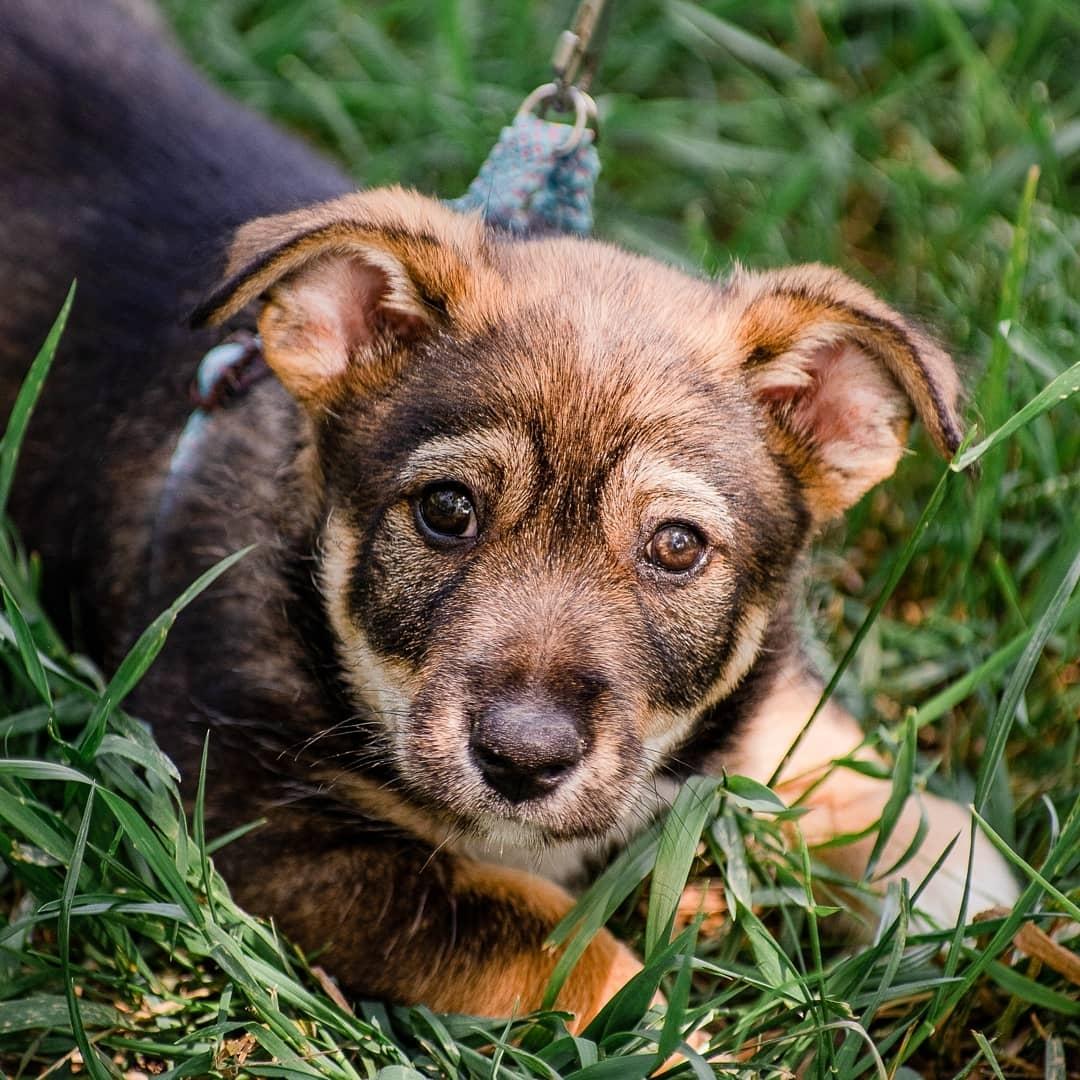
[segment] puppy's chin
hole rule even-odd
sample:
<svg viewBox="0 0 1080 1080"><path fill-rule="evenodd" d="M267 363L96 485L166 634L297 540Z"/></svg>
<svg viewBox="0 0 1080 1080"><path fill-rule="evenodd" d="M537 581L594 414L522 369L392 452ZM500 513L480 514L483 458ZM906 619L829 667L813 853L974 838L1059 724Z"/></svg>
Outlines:
<svg viewBox="0 0 1080 1080"><path fill-rule="evenodd" d="M438 768L426 768L414 756L399 760L399 767L406 791L445 819L447 824L469 836L497 846L501 844L538 850L569 841L600 841L625 825L641 826L655 810L654 786L636 769L622 769L617 776L603 776L589 770L587 760L561 786L544 796L513 803L492 789L466 760L459 763L441 762Z"/></svg>

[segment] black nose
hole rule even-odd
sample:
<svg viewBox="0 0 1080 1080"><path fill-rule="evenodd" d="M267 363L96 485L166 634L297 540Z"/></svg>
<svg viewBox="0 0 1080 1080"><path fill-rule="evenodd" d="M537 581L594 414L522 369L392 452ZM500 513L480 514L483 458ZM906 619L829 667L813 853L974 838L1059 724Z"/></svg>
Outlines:
<svg viewBox="0 0 1080 1080"><path fill-rule="evenodd" d="M514 803L539 797L552 791L582 758L585 743L574 715L564 708L545 700L516 700L494 704L481 713L475 721L470 740L470 747L474 760L490 786Z"/></svg>

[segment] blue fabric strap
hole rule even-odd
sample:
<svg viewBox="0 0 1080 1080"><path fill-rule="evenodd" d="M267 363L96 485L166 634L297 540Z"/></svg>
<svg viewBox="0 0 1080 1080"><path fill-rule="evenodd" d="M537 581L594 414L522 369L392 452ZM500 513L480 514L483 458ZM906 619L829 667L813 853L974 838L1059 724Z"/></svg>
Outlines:
<svg viewBox="0 0 1080 1080"><path fill-rule="evenodd" d="M453 209L464 212L479 211L489 224L520 234L532 232L558 232L588 234L592 227L592 199L600 164L592 130L585 129L575 141L572 126L543 120L529 113L523 113L502 131L496 144L465 194L446 203ZM577 142L568 153L562 150L572 140Z"/></svg>

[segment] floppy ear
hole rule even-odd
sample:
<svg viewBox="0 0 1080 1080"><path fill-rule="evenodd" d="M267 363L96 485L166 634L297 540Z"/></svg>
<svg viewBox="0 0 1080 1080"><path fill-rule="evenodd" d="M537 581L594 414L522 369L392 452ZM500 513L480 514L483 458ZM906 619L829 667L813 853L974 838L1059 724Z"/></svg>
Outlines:
<svg viewBox="0 0 1080 1080"><path fill-rule="evenodd" d="M223 280L192 315L192 325L219 324L259 297L266 298L258 319L266 361L289 391L306 405L315 406L332 398L347 378L351 384L375 381L416 337L436 327L469 288L484 235L479 219L450 211L436 201L396 187L353 194L300 211L258 219L241 227L235 238Z"/></svg>
<svg viewBox="0 0 1080 1080"><path fill-rule="evenodd" d="M957 405L959 382L952 360L937 344L857 283L835 270L817 264L764 273L737 271L727 285L735 310L735 333L746 377L770 417L772 445L791 463L804 486L811 511L820 523L841 513L877 483L892 474L905 447L911 412L919 416L940 453L949 456L957 449L961 435Z"/></svg>

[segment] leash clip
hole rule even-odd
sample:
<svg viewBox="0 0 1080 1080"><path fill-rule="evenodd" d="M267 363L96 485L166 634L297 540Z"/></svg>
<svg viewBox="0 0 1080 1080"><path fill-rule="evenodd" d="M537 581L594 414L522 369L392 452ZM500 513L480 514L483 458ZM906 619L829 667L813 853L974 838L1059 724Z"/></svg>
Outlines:
<svg viewBox="0 0 1080 1080"><path fill-rule="evenodd" d="M559 34L551 59L555 80L538 87L527 96L518 110L517 117L534 112L543 120L549 108L558 113L574 113L573 129L557 151L560 156L571 154L581 145L586 127L593 121L594 143L598 142L598 111L595 101L587 92L598 65L602 45L608 29L611 8L605 0L580 0L571 27Z"/></svg>
<svg viewBox="0 0 1080 1080"><path fill-rule="evenodd" d="M570 111L566 97L575 86L582 92L587 92L597 67L603 43L608 28L610 11L605 0L580 0L570 28L562 32L556 42L551 61L557 83L559 99L555 104L560 111Z"/></svg>
<svg viewBox="0 0 1080 1080"><path fill-rule="evenodd" d="M262 355L261 342L258 336L250 331L238 330L204 355L191 386L190 395L193 405L204 412L213 411L245 393L251 386L269 373Z"/></svg>
<svg viewBox="0 0 1080 1080"><path fill-rule="evenodd" d="M580 146L588 123L599 118L596 104L592 97L575 85L563 88L555 81L536 87L524 100L519 107L515 119L531 114L536 110L542 118L549 104L553 104L558 111L570 111L562 107L561 102L568 98L575 116L574 125L564 141L558 148L557 153L561 156L570 155ZM594 142L597 142L597 132L594 127Z"/></svg>

